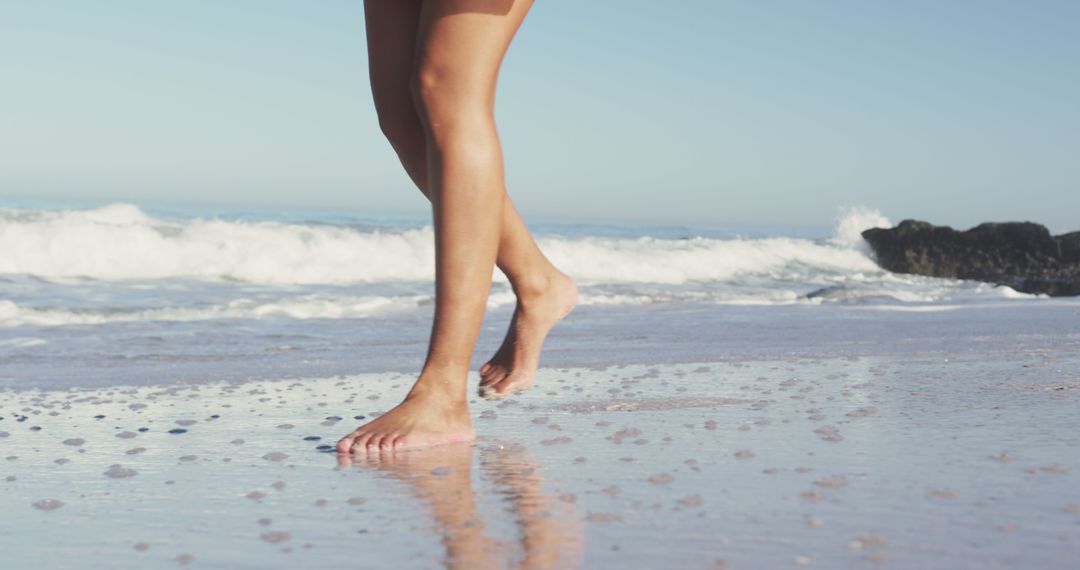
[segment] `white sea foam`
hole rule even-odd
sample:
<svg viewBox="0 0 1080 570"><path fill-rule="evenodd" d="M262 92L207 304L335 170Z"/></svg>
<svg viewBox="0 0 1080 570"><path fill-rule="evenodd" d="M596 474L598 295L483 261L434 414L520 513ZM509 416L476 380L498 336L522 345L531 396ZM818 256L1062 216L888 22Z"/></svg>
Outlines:
<svg viewBox="0 0 1080 570"><path fill-rule="evenodd" d="M893 226L892 222L876 209L858 206L842 209L836 221L833 234L830 241L837 246L851 249L855 249L865 252L869 252L869 246L862 237L861 233L867 229L876 228L888 228Z"/></svg>
<svg viewBox="0 0 1080 570"><path fill-rule="evenodd" d="M46 339L33 337L15 337L13 338L0 340L0 346L20 348L25 348L49 344Z"/></svg>
<svg viewBox="0 0 1080 570"><path fill-rule="evenodd" d="M186 322L222 319L360 319L405 313L433 304L433 295L367 296L340 295L320 293L269 299L239 298L226 303L197 307L164 307L129 309L79 309L28 306L0 298L0 328L24 326L96 325L110 323L150 321L171 322ZM793 291L778 290L755 294L741 294L724 291L709 292L691 291L672 293L582 293L578 306L603 305L642 305L684 302L692 302L733 305L780 305L800 302L814 304L822 300L802 297ZM511 306L517 300L511 290L494 292L489 296L488 309ZM0 346L26 347L46 343L43 339L17 338L0 342Z"/></svg>
<svg viewBox="0 0 1080 570"><path fill-rule="evenodd" d="M0 210L0 274L23 274L51 279L77 277L105 280L189 277L271 284L338 284L430 281L433 277L434 257L432 229L427 228L398 231L363 231L348 227L261 221L234 221L203 219L177 221L154 218L131 204L115 204L95 209L56 211L20 209ZM660 239L652 237L629 239L540 236L541 247L555 263L583 284L626 283L678 284L726 281L751 276L782 280L811 280L818 274L882 273L861 246L860 230L889 222L874 210L854 209L840 220L833 239L817 241L784 237L753 239Z"/></svg>
<svg viewBox="0 0 1080 570"><path fill-rule="evenodd" d="M270 300L242 298L223 304L194 308L169 307L129 310L42 308L22 306L9 300L0 300L0 326L34 325L39 326L80 325L92 325L117 322L150 321L196 321L218 319L240 319L285 318L304 319L327 318L331 319L372 317L410 310L431 302L431 297L426 295L390 297L380 296L348 296L313 294Z"/></svg>

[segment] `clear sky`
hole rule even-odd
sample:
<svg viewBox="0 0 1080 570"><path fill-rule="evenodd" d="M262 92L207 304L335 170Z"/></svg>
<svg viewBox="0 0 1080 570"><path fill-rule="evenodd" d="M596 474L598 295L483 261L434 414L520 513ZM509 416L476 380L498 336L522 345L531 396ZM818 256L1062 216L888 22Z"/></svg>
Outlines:
<svg viewBox="0 0 1080 570"><path fill-rule="evenodd" d="M828 225L841 205L877 207L895 221L908 216L966 227L979 221L1025 219L1045 223L1056 231L1080 229L1080 2L1070 0L756 1L537 0L502 69L497 114L506 153L511 194L527 216L654 220L714 223ZM376 124L367 83L362 2L338 0L102 0L1 0L0 5L0 196L324 207L363 211L422 212L427 204L410 186Z"/></svg>

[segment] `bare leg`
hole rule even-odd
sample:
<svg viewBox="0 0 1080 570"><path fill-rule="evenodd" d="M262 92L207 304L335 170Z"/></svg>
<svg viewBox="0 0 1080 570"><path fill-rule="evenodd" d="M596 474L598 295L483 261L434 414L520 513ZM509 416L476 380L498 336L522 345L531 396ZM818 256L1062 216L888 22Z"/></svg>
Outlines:
<svg viewBox="0 0 1080 570"><path fill-rule="evenodd" d="M433 206L436 256L436 296L434 321L426 362L418 380L401 404L338 441L339 452L427 445L471 440L474 436L466 400L466 381L470 361L483 317L500 239L505 195L502 156L493 116L495 85L499 66L512 38L530 6L532 0L435 0L420 4L414 96L424 129L428 164L428 194ZM506 11L476 9L491 5L506 7Z"/></svg>
<svg viewBox="0 0 1080 570"><path fill-rule="evenodd" d="M488 363L481 368L481 394L490 397L499 397L526 389L533 384L543 342L548 331L572 310L577 301L577 291L572 281L552 265L537 246L507 195L503 207L497 265L508 277L519 301L503 345ZM411 83L415 62L421 0L368 0L365 5L371 86L381 128L390 141L409 176L425 196L430 196L429 188L427 145L424 129L411 97Z"/></svg>

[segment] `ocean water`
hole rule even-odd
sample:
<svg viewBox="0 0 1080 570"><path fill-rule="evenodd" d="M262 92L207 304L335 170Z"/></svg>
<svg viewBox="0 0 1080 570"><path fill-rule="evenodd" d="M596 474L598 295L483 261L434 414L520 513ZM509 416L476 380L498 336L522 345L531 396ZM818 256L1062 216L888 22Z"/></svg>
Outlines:
<svg viewBox="0 0 1080 570"><path fill-rule="evenodd" d="M473 445L348 455L328 453L336 439L398 403L422 365L432 315L432 233L425 220L312 212L197 211L115 204L93 207L23 206L0 209L0 513L0 550L11 567L78 568L759 568L1072 568L1080 550L1080 498L1076 493L1080 376L1080 300L1032 296L985 284L890 274L878 269L858 232L891 222L875 210L853 209L826 229L534 224L541 246L582 288L582 305L549 335L535 389L499 402L469 398L479 440ZM514 306L508 286L497 274L474 362L478 367L498 346Z"/></svg>
<svg viewBox="0 0 1080 570"><path fill-rule="evenodd" d="M0 381L6 385L63 386L290 378L295 376L418 370L424 352L433 302L433 234L427 219L354 215L340 212L258 212L152 208L116 203L93 207L0 207ZM573 317L553 333L544 364L601 365L634 362L683 361L792 354L939 349L963 332L964 345L1077 344L1077 301L1042 298L987 284L893 274L878 268L859 232L893 224L883 213L860 207L841 214L832 229L700 227L550 223L533 227L543 251L581 286L581 304ZM477 363L497 346L515 300L504 278L496 271Z"/></svg>

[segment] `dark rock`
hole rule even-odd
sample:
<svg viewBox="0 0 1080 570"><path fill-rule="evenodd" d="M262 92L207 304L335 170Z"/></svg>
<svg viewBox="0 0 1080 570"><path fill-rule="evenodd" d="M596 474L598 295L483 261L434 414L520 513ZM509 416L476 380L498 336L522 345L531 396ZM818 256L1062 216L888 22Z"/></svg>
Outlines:
<svg viewBox="0 0 1080 570"><path fill-rule="evenodd" d="M187 432L189 430L182 428L173 428L168 431L168 433L173 434L182 434Z"/></svg>
<svg viewBox="0 0 1080 570"><path fill-rule="evenodd" d="M923 221L905 220L892 229L875 228L864 231L862 235L872 248L881 267L889 271L947 278L976 280L1009 286L1018 291L1056 296L1080 296L1080 231L1053 237L1043 225L1027 222L1001 223L985 223L966 231L958 231L946 226L935 226Z"/></svg>

